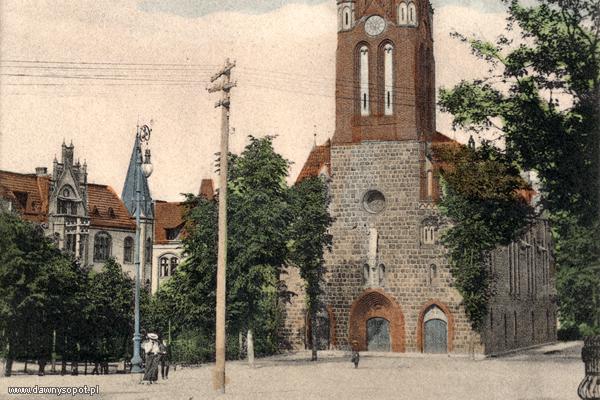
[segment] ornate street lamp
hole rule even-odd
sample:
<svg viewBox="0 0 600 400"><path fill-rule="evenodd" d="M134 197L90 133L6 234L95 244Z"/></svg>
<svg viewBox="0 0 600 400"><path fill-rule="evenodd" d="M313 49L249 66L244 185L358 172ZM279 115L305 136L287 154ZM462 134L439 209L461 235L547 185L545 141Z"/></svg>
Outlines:
<svg viewBox="0 0 600 400"><path fill-rule="evenodd" d="M140 270L140 233L141 203L140 195L141 189L139 171L142 171L143 175L147 178L152 174L153 170L151 159L150 149L145 149L145 157L142 161L142 143L148 143L151 135L151 129L146 125L137 128L136 137L136 160L135 177L136 203L135 215L136 221L135 252L135 330L133 338L134 345L133 356L131 360L133 373L140 373L144 371L141 365L140 348L141 337L140 332Z"/></svg>

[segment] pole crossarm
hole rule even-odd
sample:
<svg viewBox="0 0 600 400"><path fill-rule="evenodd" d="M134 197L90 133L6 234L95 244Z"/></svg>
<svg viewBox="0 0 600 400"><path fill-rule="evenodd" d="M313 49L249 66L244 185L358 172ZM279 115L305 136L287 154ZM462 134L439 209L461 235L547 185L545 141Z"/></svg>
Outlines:
<svg viewBox="0 0 600 400"><path fill-rule="evenodd" d="M211 82L214 82L222 76L225 75L230 75L232 69L236 66L236 62L231 63L229 59L227 59L224 67L219 71L211 77Z"/></svg>

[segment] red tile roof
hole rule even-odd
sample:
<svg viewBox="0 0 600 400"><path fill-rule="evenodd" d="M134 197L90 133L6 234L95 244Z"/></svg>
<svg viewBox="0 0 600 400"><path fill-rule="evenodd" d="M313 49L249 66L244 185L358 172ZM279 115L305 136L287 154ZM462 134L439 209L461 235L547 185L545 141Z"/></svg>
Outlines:
<svg viewBox="0 0 600 400"><path fill-rule="evenodd" d="M34 174L23 174L6 171L0 171L0 184L3 188L3 197L11 201L22 215L24 219L36 222L42 222L47 221L48 205L47 197L49 181L49 177L46 176L38 177Z"/></svg>
<svg viewBox="0 0 600 400"><path fill-rule="evenodd" d="M177 202L169 202L157 201L155 205L155 218L154 225L155 243L160 244L165 244L171 242L167 238L167 230L172 229L181 229L182 233L184 223L183 218L183 214L185 210L185 203Z"/></svg>
<svg viewBox="0 0 600 400"><path fill-rule="evenodd" d="M313 147L303 167L296 180L296 184L308 177L313 177L318 176L324 166L326 166L329 175L331 175L331 141L327 139L327 142L323 145Z"/></svg>
<svg viewBox="0 0 600 400"><path fill-rule="evenodd" d="M50 177L46 176L39 177L34 174L25 174L6 171L0 171L0 186L4 188L0 192L3 197L12 201L25 219L35 222L48 222L48 206ZM113 189L109 186L93 184L88 184L88 211L90 218L90 227L117 228L135 230L135 223L131 218L124 204ZM24 207L19 202L19 195L24 199L24 195L18 193L26 193L26 203ZM113 208L113 215L108 211ZM97 208L98 214L93 213Z"/></svg>
<svg viewBox="0 0 600 400"><path fill-rule="evenodd" d="M118 228L132 230L136 230L135 222L130 215L123 202L112 188L106 185L92 184L88 184L88 212L90 219L90 227L113 228ZM112 207L113 214L109 213Z"/></svg>

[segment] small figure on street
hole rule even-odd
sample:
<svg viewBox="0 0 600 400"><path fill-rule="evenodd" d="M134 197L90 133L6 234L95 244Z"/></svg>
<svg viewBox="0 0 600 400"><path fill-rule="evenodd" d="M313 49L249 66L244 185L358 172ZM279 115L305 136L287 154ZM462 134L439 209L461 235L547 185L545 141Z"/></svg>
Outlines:
<svg viewBox="0 0 600 400"><path fill-rule="evenodd" d="M160 350L159 346L158 335L154 333L148 333L147 338L142 344L142 346L146 355L146 359L144 375L141 383L152 384L158 380L158 367L160 360L160 356L159 354Z"/></svg>
<svg viewBox="0 0 600 400"><path fill-rule="evenodd" d="M354 365L356 369L357 368L359 363L360 358L359 351L358 343L355 339L353 342L352 340L352 352L351 361Z"/></svg>
<svg viewBox="0 0 600 400"><path fill-rule="evenodd" d="M170 366L170 345L167 344L166 340L162 340L160 343L160 359L161 375L162 379L168 379L168 375Z"/></svg>

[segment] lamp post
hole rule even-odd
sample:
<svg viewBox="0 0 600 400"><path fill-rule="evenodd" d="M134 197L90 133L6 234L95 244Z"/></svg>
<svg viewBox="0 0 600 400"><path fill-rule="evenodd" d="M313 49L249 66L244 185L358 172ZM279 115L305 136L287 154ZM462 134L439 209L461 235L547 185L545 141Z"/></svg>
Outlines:
<svg viewBox="0 0 600 400"><path fill-rule="evenodd" d="M151 130L147 125L137 127L135 147L136 149L136 165L134 177L136 196L136 206L135 210L136 226L136 232L134 249L135 257L135 317L135 329L133 339L134 345L132 361L132 373L140 373L144 371L141 366L140 347L141 338L140 331L140 247L141 241L140 237L141 201L141 187L140 183L141 177L139 176L140 170L147 179L152 174L153 168L150 159L150 150L146 148L144 161L142 158L142 143L148 143L150 138Z"/></svg>

